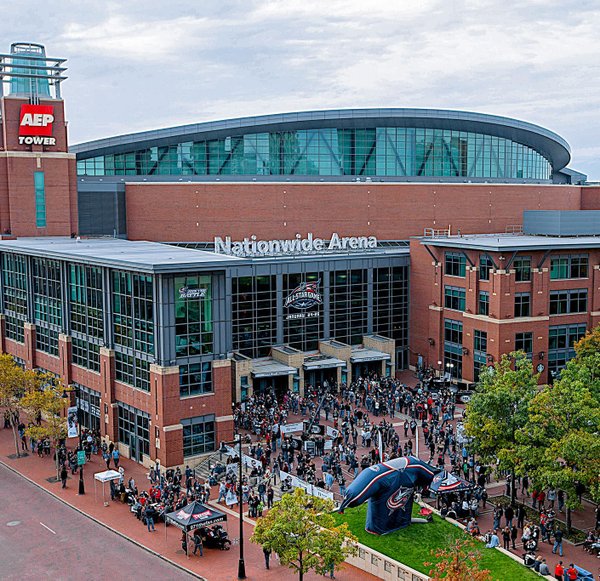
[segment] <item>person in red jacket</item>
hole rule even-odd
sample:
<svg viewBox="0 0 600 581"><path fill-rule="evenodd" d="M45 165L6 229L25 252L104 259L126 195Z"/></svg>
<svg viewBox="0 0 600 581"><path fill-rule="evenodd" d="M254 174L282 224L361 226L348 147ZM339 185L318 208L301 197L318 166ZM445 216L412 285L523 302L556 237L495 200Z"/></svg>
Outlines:
<svg viewBox="0 0 600 581"><path fill-rule="evenodd" d="M554 572L555 578L559 581L563 581L564 569L562 562L563 561L559 561L559 562L556 566Z"/></svg>
<svg viewBox="0 0 600 581"><path fill-rule="evenodd" d="M578 573L577 568L576 570L572 562L566 572L569 580L571 581L575 581L578 577Z"/></svg>

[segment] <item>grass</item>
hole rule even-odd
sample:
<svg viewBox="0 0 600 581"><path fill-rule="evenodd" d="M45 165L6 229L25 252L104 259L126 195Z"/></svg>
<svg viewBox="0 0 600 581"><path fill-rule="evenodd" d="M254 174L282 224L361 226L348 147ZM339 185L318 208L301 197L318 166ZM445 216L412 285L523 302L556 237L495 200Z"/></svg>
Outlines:
<svg viewBox="0 0 600 581"><path fill-rule="evenodd" d="M366 545L423 573L428 574L431 568L423 564L427 562L431 563L436 561L432 552L447 545L450 539L463 538L467 535L459 528L434 515L433 523L415 524L394 533L382 536L371 535L364 530L367 508L367 504L358 507L351 509L347 509L343 515L334 513L337 522L347 522L351 531L355 534L361 544ZM514 560L498 551L493 549L487 549L481 542L481 557L480 564L482 569L488 569L495 581L539 579L539 576Z"/></svg>

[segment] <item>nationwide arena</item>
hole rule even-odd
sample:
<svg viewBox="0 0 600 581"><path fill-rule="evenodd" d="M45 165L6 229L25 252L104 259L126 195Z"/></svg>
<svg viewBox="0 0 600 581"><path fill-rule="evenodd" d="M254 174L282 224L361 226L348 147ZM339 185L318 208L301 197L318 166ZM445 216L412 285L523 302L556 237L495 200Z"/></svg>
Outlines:
<svg viewBox="0 0 600 581"><path fill-rule="evenodd" d="M47 57L42 45L16 42L0 59L2 132L0 158L1 347L25 367L51 371L74 389L82 423L118 443L124 454L148 465L158 457L164 466L181 465L213 449L233 432L231 405L261 391L299 391L326 380L344 384L368 372L390 375L418 365L437 367L454 382L470 384L480 368L515 346L514 338L535 328L545 340L532 337L531 352L543 367L554 349L548 342L550 316L566 315L551 327L566 327L555 346L557 371L571 355L573 340L597 321L600 310L598 275L600 189L586 184L586 176L567 167L572 156L565 140L551 131L523 121L471 112L427 109L351 109L288 113L208 122L110 137L69 147L61 84L66 78L65 59ZM550 314L555 253L560 273L585 275L586 301L576 312ZM584 230L551 231L552 222L575 212L589 216ZM545 241L529 250L513 243L526 225ZM493 235L511 236L512 246L475 240L462 247L466 235ZM587 236L586 245L564 244L564 236ZM516 275L515 265L525 264L534 278ZM560 277L560 293L585 284L566 282ZM479 311L481 293L488 293L489 310ZM518 344L530 351L527 336ZM511 310L518 294L519 312Z"/></svg>

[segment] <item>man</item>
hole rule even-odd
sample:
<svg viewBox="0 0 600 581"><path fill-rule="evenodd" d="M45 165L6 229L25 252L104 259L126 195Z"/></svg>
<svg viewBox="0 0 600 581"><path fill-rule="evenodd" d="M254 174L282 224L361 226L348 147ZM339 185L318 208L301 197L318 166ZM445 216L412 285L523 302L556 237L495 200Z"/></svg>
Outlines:
<svg viewBox="0 0 600 581"><path fill-rule="evenodd" d="M150 504L148 504L145 509L145 513L146 521L148 532L155 532L154 517L155 519L156 513L154 507Z"/></svg>
<svg viewBox="0 0 600 581"><path fill-rule="evenodd" d="M514 510L512 506L513 505L510 505L506 507L504 514L506 521L506 526L511 528L513 520L514 516Z"/></svg>
<svg viewBox="0 0 600 581"><path fill-rule="evenodd" d="M200 556L203 556L203 547L202 538L200 533L198 530L194 533L193 537L194 543L194 548L193 553L195 556L197 552L199 549Z"/></svg>
<svg viewBox="0 0 600 581"><path fill-rule="evenodd" d="M552 551L553 554L556 554L557 550L562 558L563 554L563 547L562 543L563 539L563 532L558 528L557 528L554 533L554 545Z"/></svg>
<svg viewBox="0 0 600 581"><path fill-rule="evenodd" d="M568 580L570 581L576 581L578 577L578 572L573 563L572 562L566 572Z"/></svg>
<svg viewBox="0 0 600 581"><path fill-rule="evenodd" d="M563 563L564 562L560 561L559 562L556 566L554 572L555 579L558 581L563 581L564 571Z"/></svg>
<svg viewBox="0 0 600 581"><path fill-rule="evenodd" d="M269 562L270 564L270 557L272 550L265 547L263 547L263 551L265 562L266 569L270 569Z"/></svg>
<svg viewBox="0 0 600 581"><path fill-rule="evenodd" d="M539 570L540 575L550 575L550 572L546 562L546 559L542 559Z"/></svg>
<svg viewBox="0 0 600 581"><path fill-rule="evenodd" d="M114 448L112 452L112 457L115 468L116 469L118 469L119 466L120 456L119 450L116 448Z"/></svg>

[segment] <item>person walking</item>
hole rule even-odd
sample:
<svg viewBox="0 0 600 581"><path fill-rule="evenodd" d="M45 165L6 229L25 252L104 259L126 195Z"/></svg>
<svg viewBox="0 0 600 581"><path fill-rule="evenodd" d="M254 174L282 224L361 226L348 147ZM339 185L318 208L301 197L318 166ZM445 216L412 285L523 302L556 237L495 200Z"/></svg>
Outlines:
<svg viewBox="0 0 600 581"><path fill-rule="evenodd" d="M517 526L522 530L524 526L524 521L526 516L526 512L524 504L520 504L517 509Z"/></svg>
<svg viewBox="0 0 600 581"><path fill-rule="evenodd" d="M272 551L270 548L263 547L263 552L265 561L265 565L266 569L270 569L270 558Z"/></svg>
<svg viewBox="0 0 600 581"><path fill-rule="evenodd" d="M193 553L195 556L198 550L202 558L203 554L203 544L201 535L199 531L198 530L194 533L193 537L194 543L194 548Z"/></svg>
<svg viewBox="0 0 600 581"><path fill-rule="evenodd" d="M62 489L66 488L66 484L68 476L68 472L65 464L63 464L61 469L60 476L62 483Z"/></svg>
<svg viewBox="0 0 600 581"><path fill-rule="evenodd" d="M116 469L118 469L119 466L120 456L119 450L116 448L112 451L112 457L115 468Z"/></svg>
<svg viewBox="0 0 600 581"><path fill-rule="evenodd" d="M563 544L562 546L563 538L563 533L558 527L554 533L554 545L552 551L553 554L556 554L558 550L560 556L563 557Z"/></svg>
<svg viewBox="0 0 600 581"><path fill-rule="evenodd" d="M515 542L518 537L518 529L514 524L511 528L511 538L512 550L516 550Z"/></svg>

